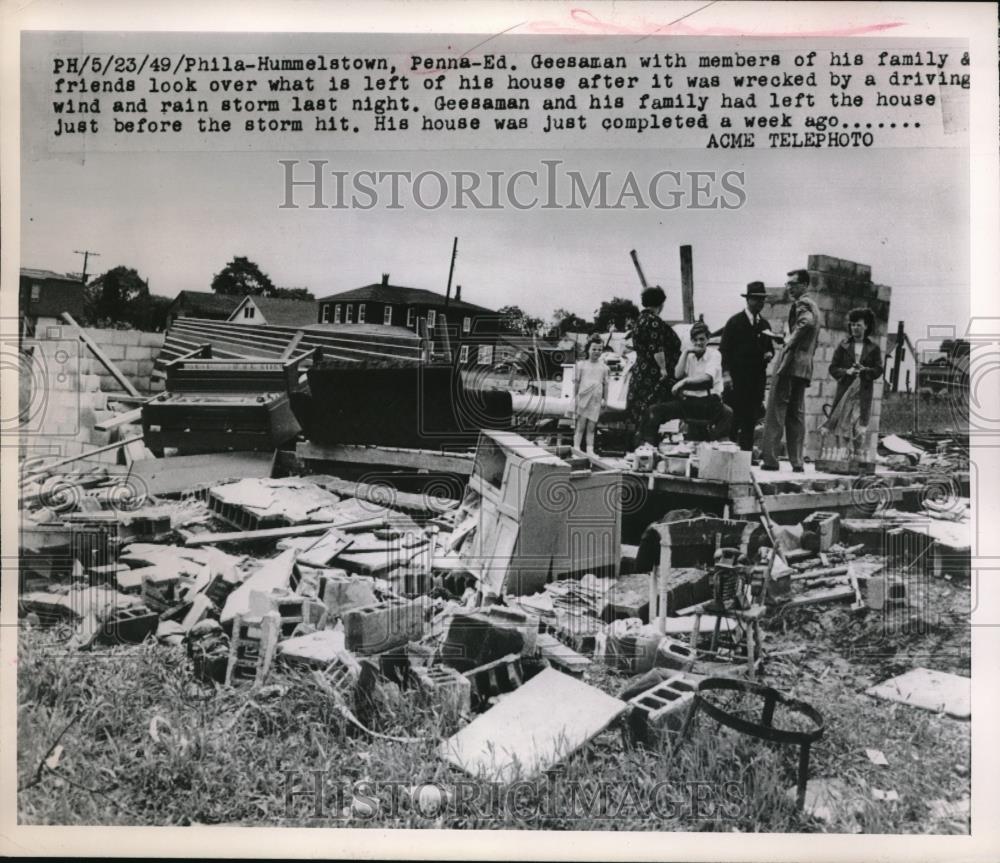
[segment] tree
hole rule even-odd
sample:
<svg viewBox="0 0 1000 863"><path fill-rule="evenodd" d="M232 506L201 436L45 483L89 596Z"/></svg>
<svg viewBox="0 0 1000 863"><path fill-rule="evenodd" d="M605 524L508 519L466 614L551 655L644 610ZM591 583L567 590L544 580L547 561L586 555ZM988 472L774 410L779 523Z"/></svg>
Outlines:
<svg viewBox="0 0 1000 863"><path fill-rule="evenodd" d="M89 323L96 324L104 322L117 323L141 324L141 316L148 303L148 286L135 269L122 266L118 266L108 271L87 285L85 297L85 311Z"/></svg>
<svg viewBox="0 0 1000 863"><path fill-rule="evenodd" d="M638 306L630 300L614 296L611 300L603 302L595 314L594 327L598 332L606 332L612 323L617 331L627 330L630 321L637 319L640 313Z"/></svg>
<svg viewBox="0 0 1000 863"><path fill-rule="evenodd" d="M302 300L312 301L316 299L314 295L306 288L283 288L277 287L272 290L269 296L277 298L297 299Z"/></svg>
<svg viewBox="0 0 1000 863"><path fill-rule="evenodd" d="M253 295L272 296L275 288L270 278L261 270L257 264L242 256L235 256L222 271L214 275L211 285L213 291L219 294L240 296Z"/></svg>
<svg viewBox="0 0 1000 863"><path fill-rule="evenodd" d="M589 332L592 328L592 324L574 313L562 308L558 308L553 313L553 327L559 336L565 335L568 332Z"/></svg>
<svg viewBox="0 0 1000 863"><path fill-rule="evenodd" d="M501 307L498 312L501 318L501 325L505 331L525 335L537 334L544 327L544 322L541 318L529 316L519 307L515 305Z"/></svg>

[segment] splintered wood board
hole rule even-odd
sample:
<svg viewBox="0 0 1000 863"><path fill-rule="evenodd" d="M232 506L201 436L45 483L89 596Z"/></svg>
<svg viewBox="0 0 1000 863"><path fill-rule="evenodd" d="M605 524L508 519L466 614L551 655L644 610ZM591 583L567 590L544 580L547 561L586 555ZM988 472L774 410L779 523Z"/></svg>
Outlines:
<svg viewBox="0 0 1000 863"><path fill-rule="evenodd" d="M545 669L439 746L437 751L440 758L471 775L494 781L509 782L517 778L528 779L560 762L606 728L627 709L626 703L559 671Z"/></svg>
<svg viewBox="0 0 1000 863"><path fill-rule="evenodd" d="M885 681L866 690L867 694L880 698L906 704L936 712L943 711L954 718L967 719L971 717L971 678L923 668L916 668L902 675Z"/></svg>

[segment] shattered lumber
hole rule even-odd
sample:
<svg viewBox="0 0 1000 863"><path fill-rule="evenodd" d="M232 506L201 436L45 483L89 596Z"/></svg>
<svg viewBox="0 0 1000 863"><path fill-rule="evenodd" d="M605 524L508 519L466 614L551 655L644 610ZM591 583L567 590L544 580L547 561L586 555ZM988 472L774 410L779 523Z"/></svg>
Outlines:
<svg viewBox="0 0 1000 863"><path fill-rule="evenodd" d="M371 518L348 523L338 522L325 522L312 524L273 528L253 531L241 531L225 533L211 533L188 535L185 539L185 546L197 546L222 542L252 541L293 536L299 536L328 531L332 528L347 531L383 526L386 520L381 515Z"/></svg>
<svg viewBox="0 0 1000 863"><path fill-rule="evenodd" d="M106 452L114 450L143 439L142 434L121 440L117 442L93 449L86 452L60 459L30 473L21 478L20 482L22 486L45 475L50 473L53 469Z"/></svg>
<svg viewBox="0 0 1000 863"><path fill-rule="evenodd" d="M143 398L128 379L82 329L68 312L63 312L61 316L66 323L73 327L77 336L88 348L109 373L125 390L131 396L138 398Z"/></svg>

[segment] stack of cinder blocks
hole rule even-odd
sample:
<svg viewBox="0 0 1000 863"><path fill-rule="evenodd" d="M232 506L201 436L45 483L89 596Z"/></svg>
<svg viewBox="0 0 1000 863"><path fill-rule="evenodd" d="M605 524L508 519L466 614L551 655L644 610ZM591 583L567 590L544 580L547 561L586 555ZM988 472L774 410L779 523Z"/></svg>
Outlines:
<svg viewBox="0 0 1000 863"><path fill-rule="evenodd" d="M837 384L828 372L837 345L848 335L847 313L854 307L870 308L876 318L876 331L870 335L885 356L892 288L872 283L870 266L826 255L810 255L806 266L811 282L808 294L815 300L820 312L820 330L818 346L814 358L812 383L806 394L807 454L815 459L820 449L819 427L825 420L823 405L832 405ZM786 328L789 306L783 288L768 288L768 300L763 313L774 329L782 331ZM871 414L866 450L870 461L874 461L881 407L883 385L881 378L875 381Z"/></svg>
<svg viewBox="0 0 1000 863"><path fill-rule="evenodd" d="M22 385L23 445L32 449L32 455L57 454L66 458L111 443L111 433L96 431L94 425L113 416L108 409L108 393L123 392L121 385L115 380L77 337L72 329L54 318L42 318L37 321L34 338L23 340ZM151 377L153 364L162 347L163 334L124 330L86 329L87 333L140 393L156 392ZM101 461L115 463L118 453L111 451L93 457Z"/></svg>

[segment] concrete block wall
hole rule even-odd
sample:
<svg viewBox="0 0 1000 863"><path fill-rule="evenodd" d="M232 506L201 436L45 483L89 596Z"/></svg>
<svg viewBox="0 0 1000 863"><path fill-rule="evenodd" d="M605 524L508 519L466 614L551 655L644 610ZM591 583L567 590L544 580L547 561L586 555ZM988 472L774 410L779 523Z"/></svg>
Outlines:
<svg viewBox="0 0 1000 863"><path fill-rule="evenodd" d="M34 338L22 341L23 358L21 368L21 450L26 458L51 454L66 457L83 453L112 442L112 432L96 431L93 425L113 415L108 409L109 394L124 392L120 385L67 326L54 319L39 319ZM163 344L163 334L88 328L87 332L141 393L151 393L150 377L152 365ZM117 450L93 456L95 460L111 463L117 462ZM134 359L125 360L126 351L131 351Z"/></svg>
<svg viewBox="0 0 1000 863"><path fill-rule="evenodd" d="M824 421L823 405L832 405L837 384L828 372L836 346L848 335L847 314L854 307L867 307L875 314L876 329L872 336L885 356L891 296L891 287L872 283L870 266L826 255L809 255L806 268L810 275L811 284L808 293L820 308L821 326L818 346L815 354L812 384L806 394L806 452L809 457L816 458L819 452L820 442L819 428ZM764 313L777 333L786 331L789 305L783 288L769 288ZM881 411L883 382L875 381L868 439L866 447L870 459L874 459Z"/></svg>

